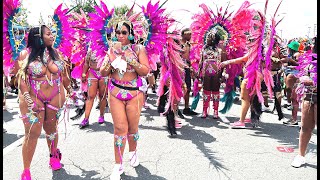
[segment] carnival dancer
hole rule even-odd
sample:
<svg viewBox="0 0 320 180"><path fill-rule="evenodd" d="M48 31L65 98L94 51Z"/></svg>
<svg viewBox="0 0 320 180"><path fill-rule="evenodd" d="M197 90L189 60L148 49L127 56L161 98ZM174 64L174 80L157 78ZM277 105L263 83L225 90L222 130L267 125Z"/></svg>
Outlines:
<svg viewBox="0 0 320 180"><path fill-rule="evenodd" d="M69 78L67 76L68 73L65 67L66 63L54 48L52 48L53 42L53 36L51 30L46 26L42 25L39 29L39 27L30 29L28 37L28 48L30 48L30 54L28 54L28 61L18 74L19 78L20 101L19 105L21 113L21 117L24 123L26 134L22 149L24 164L24 171L20 179L30 179L30 172L29 170L32 158L36 147L37 141L43 127L46 133L47 141L50 152L50 167L54 170L58 170L62 167L60 162L61 158L61 153L57 147L58 141L58 132L57 130L58 120L65 101L65 95L64 88L67 89L69 95L72 91Z"/></svg>
<svg viewBox="0 0 320 180"><path fill-rule="evenodd" d="M89 124L89 118L90 114L94 101L95 98L98 92L100 103L99 101L100 115L98 121L99 125L104 123L104 115L107 102L106 100L107 98L107 90L108 78L105 72L100 73L100 69L97 65L98 63L98 59L96 58L95 51L94 53L90 47L89 46L88 51L85 59L85 63L83 68L82 77L82 81L83 83L87 81L88 91L88 96L86 101L85 112L85 117L78 127L81 129L87 127Z"/></svg>
<svg viewBox="0 0 320 180"><path fill-rule="evenodd" d="M218 118L218 112L220 96L220 92L219 92L221 81L222 74L222 70L220 67L221 62L226 61L226 53L219 46L221 38L219 34L217 33L218 29L212 29L208 34L206 38L206 43L203 49L202 57L199 66L198 77L200 77L203 84L203 112L200 118L206 118L208 115L208 107L212 98L213 104L213 118L216 119Z"/></svg>
<svg viewBox="0 0 320 180"><path fill-rule="evenodd" d="M272 88L274 97L274 108L272 111L272 113L275 109L276 110L278 115L278 120L280 120L284 117L281 106L282 93L281 95L282 87L281 78L283 73L282 68L282 61L284 61L286 56L284 47L283 49L277 39L276 37L274 41L274 46L272 50L271 59L272 60L271 71L273 79L274 87ZM263 93L264 102L262 105L262 111L271 111L269 108L268 101L268 90L266 86L264 80L261 85L262 95Z"/></svg>
<svg viewBox="0 0 320 180"><path fill-rule="evenodd" d="M280 120L284 117L281 105L282 95L282 88L281 77L283 73L282 68L282 60L286 57L286 53L285 50L278 41L279 40L275 39L274 46L272 53L272 57L271 58L272 62L272 66L271 71L272 71L274 87L273 86L274 98L274 104L275 108L274 108L277 112L278 116L278 120ZM266 102L268 101L266 100L265 100Z"/></svg>
<svg viewBox="0 0 320 180"><path fill-rule="evenodd" d="M299 109L299 105L297 101L296 100L295 85L298 79L299 78L295 77L298 73L300 71L296 70L296 66L298 66L298 62L297 61L299 57L301 54L298 52L299 44L297 41L291 41L288 45L289 53L288 57L285 60L284 68L285 78L286 91L288 104L287 105L287 109L292 111L292 117L286 121L282 122L286 125L295 126L293 125L298 125L297 114Z"/></svg>
<svg viewBox="0 0 320 180"><path fill-rule="evenodd" d="M136 149L137 141L139 137L138 128L141 110L144 100L144 93L140 92L139 88L143 86L141 76L146 76L149 71L149 65L147 55L144 47L134 43L134 37L133 26L130 21L122 21L116 24L116 38L122 44L118 44L112 48L111 48L101 69L101 73L111 74L111 78L108 87L110 95L109 96L110 111L114 122L115 146L115 154L116 164L113 172L110 177L110 179L115 179L119 178L123 171L122 166L122 155L125 147L126 141L128 138L129 148L130 164L135 167L139 165ZM128 67L119 67L120 63L124 63Z"/></svg>
<svg viewBox="0 0 320 180"><path fill-rule="evenodd" d="M298 60L299 65L296 69L300 71L297 75L298 80L297 84L297 88L295 89L297 96L297 101L301 102L301 114L302 112L301 121L301 126L299 140L299 151L297 156L296 156L291 164L291 166L298 168L305 164L306 162L305 158L307 146L309 142L312 135L313 130L317 124L317 53L316 43L312 51L307 49L306 53L300 56L299 61ZM306 48L311 48L307 46Z"/></svg>
<svg viewBox="0 0 320 180"><path fill-rule="evenodd" d="M167 41L165 47L164 45L163 54L160 58L161 64L162 64L160 69L161 73L159 86L158 93L159 97L158 106L158 112L166 116L167 122L167 129L171 137L176 137L177 133L176 130L182 127L181 120L177 117L179 116L178 111L178 104L187 91L187 86L185 82L183 82L183 74L185 73L184 68L186 66L185 61L181 58L180 53L182 49L179 44L178 34L176 30L167 35Z"/></svg>
<svg viewBox="0 0 320 180"><path fill-rule="evenodd" d="M68 74L68 64L64 59L71 56L71 35L65 32L73 33L66 22L68 17L65 13L67 9L61 10L62 3L55 10L52 24L57 26L50 27L44 24L41 18L39 27L31 28L28 34L28 39L27 50L20 54L21 50L26 48L20 48L21 43L11 49L16 50L11 52L6 48L11 46L4 40L4 45L6 52L4 56L4 66L9 69L15 65L15 62L9 63L7 57L10 57L15 60L22 57L26 57L25 60L22 60L23 64L17 75L19 92L19 104L21 116L25 130L25 138L22 147L22 151L24 170L21 176L22 180L31 180L30 166L36 147L38 138L40 135L43 127L45 131L50 156L49 165L52 170L59 170L62 166L60 162L61 158L60 150L57 148L58 140L58 120L64 107L64 103L66 98L65 89L69 95L72 91ZM11 19L15 19L15 13L19 11L19 1L4 1L4 28L4 34L8 37L5 39L16 41L15 37L10 36L15 32L9 32L14 30L6 27L13 25ZM51 28L54 28L57 34L53 35ZM18 51L14 48L19 47Z"/></svg>
<svg viewBox="0 0 320 180"><path fill-rule="evenodd" d="M252 123L253 127L257 127L261 113L261 105L264 101L263 97L261 93L261 81L264 80L267 87L269 96L273 95L272 94L272 88L274 85L272 80L271 67L271 55L273 47L274 41L275 32L275 28L280 21L278 22L275 21L276 14L280 6L281 2L279 4L277 8L271 21L272 22L270 27L271 31L269 38L269 44L263 46L264 39L264 35L266 19L265 16L268 0L266 0L264 14L259 11L253 11L253 15L251 19L256 27L251 30L252 34L255 34L255 37L249 37L248 47L248 51L246 55L240 58L229 60L222 62L222 66L233 64L246 63L245 75L245 79L241 82L241 96L242 100L241 107L242 105L241 111L240 120L230 124L232 128L246 128L245 123L247 122ZM250 106L251 112L251 119L244 119Z"/></svg>
<svg viewBox="0 0 320 180"><path fill-rule="evenodd" d="M249 31L250 27L248 23L252 17L252 12L248 10L249 4L246 0L233 17L232 16L232 12L228 14L228 7L224 9L224 13L222 7L217 8L217 12L215 12L204 4L200 4L199 6L202 10L201 12L193 16L193 21L190 27L191 27L192 35L191 40L194 44L192 47L190 54L191 65L199 75L205 75L204 81L202 87L204 90L204 97L208 97L204 102L204 107L202 116L203 118L207 116L207 110L211 98L214 102L213 104L214 114L214 118L218 117L220 78L223 79L221 75L222 71L220 67L221 60L231 59L241 57L244 55L246 48L246 44L247 40L243 33ZM241 72L241 65L230 65L225 67L226 73L229 76L226 81L226 85L224 89L225 93L221 100L225 102L224 108L219 111L224 114L230 109L235 95L234 88L234 80ZM212 57L207 57L204 51L210 50L207 48L211 48L211 53L220 54L218 55L208 54ZM196 85L193 93L198 97L199 84L196 88ZM209 34L212 34L210 37L214 44L207 44ZM216 31L219 35L216 40L216 35L211 32ZM209 58L210 62L203 63L208 60L201 58ZM211 83L214 78L217 85ZM196 100L192 106L196 107ZM212 89L213 94L209 91L207 91ZM209 45L214 45L213 48ZM206 87L203 87L204 83ZM212 58L214 55L215 59Z"/></svg>
<svg viewBox="0 0 320 180"><path fill-rule="evenodd" d="M192 32L191 32L190 28L186 28L181 31L181 35L182 39L181 38L180 44L182 49L181 56L183 60L186 65L185 69L184 67L185 72L183 77L187 88L187 90L184 96L184 104L185 108L183 110L183 114L188 115L197 115L199 114L195 112L190 109L189 104L190 95L192 83L192 74L194 74L193 68L191 66L190 58L191 42L190 44L191 36Z"/></svg>
<svg viewBox="0 0 320 180"><path fill-rule="evenodd" d="M96 13L88 15L93 18L91 18L90 26L92 30L90 37L92 41L92 48L102 63L100 71L110 75L108 87L108 98L110 109L114 124L114 145L115 165L109 179L120 179L120 176L123 172L122 157L126 142L128 139L130 165L134 167L138 166L139 162L137 154L137 141L139 138L138 127L141 110L144 100L144 94L149 86L140 78L157 69L156 61L158 61L164 45L166 42L166 35L169 22L160 3L152 4L150 0L147 6L141 6L144 18L140 18L139 13L133 13L133 7L123 16L116 16L113 8L110 12L104 2L100 1L101 7L95 5ZM138 43L141 38L146 39L143 46ZM111 34L112 42L108 42L108 34Z"/></svg>

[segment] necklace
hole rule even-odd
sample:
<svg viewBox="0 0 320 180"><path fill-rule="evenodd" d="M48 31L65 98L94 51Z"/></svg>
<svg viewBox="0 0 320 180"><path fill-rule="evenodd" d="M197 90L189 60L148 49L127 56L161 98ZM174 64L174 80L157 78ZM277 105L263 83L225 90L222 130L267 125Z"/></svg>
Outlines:
<svg viewBox="0 0 320 180"><path fill-rule="evenodd" d="M122 51L123 51L127 50L130 46L130 44L126 45L124 45L121 47Z"/></svg>

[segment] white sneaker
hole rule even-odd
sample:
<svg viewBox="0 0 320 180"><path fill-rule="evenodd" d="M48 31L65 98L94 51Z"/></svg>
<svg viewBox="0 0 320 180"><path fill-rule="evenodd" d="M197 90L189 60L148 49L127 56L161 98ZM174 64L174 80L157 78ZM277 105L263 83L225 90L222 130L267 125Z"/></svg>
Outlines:
<svg viewBox="0 0 320 180"><path fill-rule="evenodd" d="M114 168L113 169L112 174L110 176L110 180L120 180L121 178L121 174L123 174L124 170L123 171L123 167L121 167L121 164L115 164Z"/></svg>
<svg viewBox="0 0 320 180"><path fill-rule="evenodd" d="M268 111L270 111L269 107L266 107L263 103L262 105L262 110L263 112Z"/></svg>
<svg viewBox="0 0 320 180"><path fill-rule="evenodd" d="M291 162L291 166L296 167L294 168L299 168L300 167L306 163L305 157L301 156L302 155L297 155L294 159L292 163Z"/></svg>
<svg viewBox="0 0 320 180"><path fill-rule="evenodd" d="M133 152L129 152L130 165L133 167L137 167L139 164L138 155L137 157L137 152L135 151L131 151Z"/></svg>

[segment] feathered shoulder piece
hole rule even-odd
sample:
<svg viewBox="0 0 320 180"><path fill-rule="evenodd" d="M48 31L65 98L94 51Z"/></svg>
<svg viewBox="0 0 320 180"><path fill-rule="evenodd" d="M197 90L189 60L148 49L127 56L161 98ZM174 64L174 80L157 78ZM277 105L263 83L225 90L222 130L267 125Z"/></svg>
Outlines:
<svg viewBox="0 0 320 180"><path fill-rule="evenodd" d="M111 25L110 21L114 13L114 9L109 10L106 4L102 1L100 1L100 6L95 6L95 13L89 13L89 17L90 17L89 21L88 28L91 32L90 32L88 40L90 39L91 46L91 50L95 52L99 62L103 61L109 47L108 41L111 34L113 30L113 28Z"/></svg>
<svg viewBox="0 0 320 180"><path fill-rule="evenodd" d="M70 59L72 52L72 43L74 39L74 33L75 33L74 29L72 29L70 24L68 20L70 18L70 14L68 14L68 8L64 9L62 9L62 2L55 10L52 18L52 22L49 26L54 36L54 48L55 48L60 51L65 58L66 59Z"/></svg>
<svg viewBox="0 0 320 180"><path fill-rule="evenodd" d="M145 36L141 38L145 39L144 40L144 45L146 49L148 56L149 63L152 70L156 70L157 69L157 65L156 64L159 60L160 55L162 51L163 47L166 43L167 30L170 25L173 21L172 19L168 18L168 16L164 14L165 10L163 6L167 1L160 5L159 2L152 4L150 0L146 7L142 5L142 10L145 20Z"/></svg>
<svg viewBox="0 0 320 180"><path fill-rule="evenodd" d="M246 88L251 90L250 95L257 94L259 102L263 103L264 101L261 91L261 82L263 79L268 89L269 95L272 96L272 87L274 86L271 73L271 51L273 47L275 31L275 28L277 24L275 21L276 14L282 1L281 0L279 4L272 19L271 24L271 30L269 42L269 47L267 50L267 46L263 46L264 42L267 42L266 37L267 32L266 27L266 17L265 17L267 9L268 4L268 0L266 0L264 12L257 11L253 19L253 26L252 30L249 34L249 41L248 46L249 50L248 55L248 60L246 64L246 69L247 73L245 77L248 81Z"/></svg>
<svg viewBox="0 0 320 180"><path fill-rule="evenodd" d="M295 90L296 94L296 98L298 102L301 102L304 97L305 97L306 93L306 92L310 91L310 89L308 90L305 85L304 82L312 80L313 82L313 86L316 87L317 87L317 54L315 54L309 51L307 51L299 57L298 62L299 65L295 68L300 71L299 72L296 76L300 80Z"/></svg>
<svg viewBox="0 0 320 180"><path fill-rule="evenodd" d="M73 46L72 52L71 63L75 65L71 73L72 78L79 79L81 78L81 76L83 69L84 64L87 51L87 37L89 32L88 25L88 20L85 14L81 8L80 10L81 14L75 13L71 14L74 16L71 19L72 26L76 31L74 35L75 40Z"/></svg>
<svg viewBox="0 0 320 180"><path fill-rule="evenodd" d="M305 52L305 53L300 56L299 55L298 63L299 65L295 68L300 71L299 72L296 76L299 78L304 76L308 76L312 79L315 86L317 86L317 54L310 52Z"/></svg>
<svg viewBox="0 0 320 180"><path fill-rule="evenodd" d="M166 43L162 50L162 52L160 58L161 64L161 68L160 70L161 74L160 81L158 89L158 95L159 97L164 94L163 89L164 85L168 85L169 92L168 97L168 102L166 108L166 113L169 109L170 106L173 111L174 105L175 104L180 101L183 96L183 92L182 87L183 82L182 73L183 75L185 65L180 55L180 51L182 50L180 46L177 42L178 42L180 37L176 30L172 33L168 33L166 37Z"/></svg>
<svg viewBox="0 0 320 180"><path fill-rule="evenodd" d="M3 3L3 59L4 73L5 75L9 75L10 71L13 67L15 63L14 63L18 58L21 51L26 48L26 40L27 38L26 27L24 27L24 22L25 18L23 18L20 12L21 10L20 6L21 4L19 0L4 0Z"/></svg>

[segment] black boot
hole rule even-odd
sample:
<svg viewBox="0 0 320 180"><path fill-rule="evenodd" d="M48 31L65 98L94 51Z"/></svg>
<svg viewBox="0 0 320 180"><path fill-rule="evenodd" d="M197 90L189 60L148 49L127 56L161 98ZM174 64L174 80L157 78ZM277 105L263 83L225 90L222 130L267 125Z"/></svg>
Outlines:
<svg viewBox="0 0 320 180"><path fill-rule="evenodd" d="M75 116L70 118L70 119L75 120L79 119L84 113L85 111L85 104L84 104L83 108L80 109L79 107L76 111L77 113Z"/></svg>
<svg viewBox="0 0 320 180"><path fill-rule="evenodd" d="M171 137L176 137L177 133L176 132L175 123L173 110L172 112L171 108L167 114L166 113L167 122L167 126L168 132L169 132Z"/></svg>
<svg viewBox="0 0 320 180"><path fill-rule="evenodd" d="M167 100L167 94L166 94L168 90L168 89L165 85L164 87L164 94L159 97L159 104L157 109L158 111L158 113L163 113L165 111L165 107Z"/></svg>
<svg viewBox="0 0 320 180"><path fill-rule="evenodd" d="M179 109L177 110L178 112L178 114L181 119L185 119L184 115L183 115Z"/></svg>
<svg viewBox="0 0 320 180"><path fill-rule="evenodd" d="M282 110L281 106L278 100L275 98L275 107L277 111L278 115L278 119L279 121L283 119L284 116Z"/></svg>
<svg viewBox="0 0 320 180"><path fill-rule="evenodd" d="M250 108L251 110L251 115L250 120L251 118L252 125L254 128L259 126L260 117L262 113L262 106L258 99L258 96L256 95L254 95L253 99L252 99Z"/></svg>

